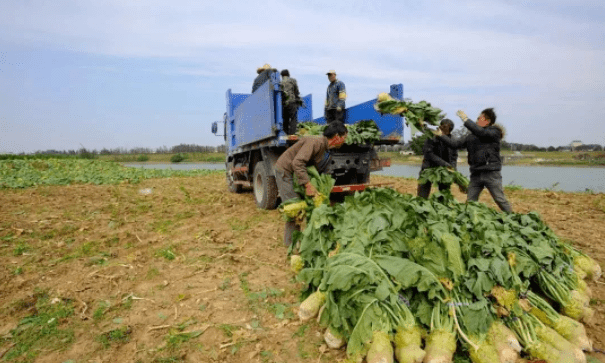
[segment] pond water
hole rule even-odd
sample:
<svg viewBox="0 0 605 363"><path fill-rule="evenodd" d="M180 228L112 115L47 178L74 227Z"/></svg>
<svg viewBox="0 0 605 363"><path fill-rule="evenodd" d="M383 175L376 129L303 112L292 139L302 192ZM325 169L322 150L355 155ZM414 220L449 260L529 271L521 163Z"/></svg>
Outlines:
<svg viewBox="0 0 605 363"><path fill-rule="evenodd" d="M517 185L529 189L551 189L557 191L582 192L589 191L605 193L605 168L559 167L529 166L504 166L502 171L503 185ZM217 170L224 170L225 166L223 163L191 163L167 164L125 163L124 166L150 168L170 168L176 170L206 169ZM420 166L406 165L394 165L374 174L381 175L417 178L420 170ZM468 166L460 166L459 171L468 177L470 175Z"/></svg>

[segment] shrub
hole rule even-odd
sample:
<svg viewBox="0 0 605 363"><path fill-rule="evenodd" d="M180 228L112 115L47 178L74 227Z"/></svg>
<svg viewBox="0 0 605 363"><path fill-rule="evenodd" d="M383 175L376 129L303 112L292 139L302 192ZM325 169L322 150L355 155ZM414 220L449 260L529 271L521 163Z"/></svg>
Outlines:
<svg viewBox="0 0 605 363"><path fill-rule="evenodd" d="M171 162L176 163L180 162L186 159L187 158L186 154L183 154L180 153L173 155L170 159Z"/></svg>
<svg viewBox="0 0 605 363"><path fill-rule="evenodd" d="M149 156L145 154L142 154L138 156L137 159L138 162L145 162L149 160Z"/></svg>

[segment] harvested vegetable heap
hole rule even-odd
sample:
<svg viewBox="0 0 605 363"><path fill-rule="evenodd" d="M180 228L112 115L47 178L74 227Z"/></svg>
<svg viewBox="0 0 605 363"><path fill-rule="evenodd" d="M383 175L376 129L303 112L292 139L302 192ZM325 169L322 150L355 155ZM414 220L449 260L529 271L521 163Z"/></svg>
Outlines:
<svg viewBox="0 0 605 363"><path fill-rule="evenodd" d="M300 306L299 315L304 321L316 317L325 330L325 340L330 347L337 348L345 344L350 361L385 362L412 362L439 363L452 362L454 354L469 357L473 362L514 363L520 355L553 362L587 362L584 352L592 349L582 323L591 319L594 311L587 305L591 294L584 278L598 279L602 271L596 262L557 237L535 212L525 214L501 213L477 202L459 203L447 192L433 194L428 200L388 189L371 189L346 198L344 202L333 206L323 203L306 213L307 226L299 237L300 257L296 258L297 279L305 283L307 299Z"/></svg>
<svg viewBox="0 0 605 363"><path fill-rule="evenodd" d="M350 145L355 144L371 144L381 139L381 133L376 123L372 120L363 120L357 122L354 124L347 124L345 125L348 131L348 134L345 143ZM303 122L298 124L298 130L297 135L302 136L313 136L322 135L327 126L318 124L313 122Z"/></svg>

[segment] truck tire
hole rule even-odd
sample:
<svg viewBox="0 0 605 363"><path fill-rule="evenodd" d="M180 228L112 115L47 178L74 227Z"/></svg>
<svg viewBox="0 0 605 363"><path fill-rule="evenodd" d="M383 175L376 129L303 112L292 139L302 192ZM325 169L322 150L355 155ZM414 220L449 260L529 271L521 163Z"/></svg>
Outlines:
<svg viewBox="0 0 605 363"><path fill-rule="evenodd" d="M364 184L369 183L370 181L370 172L368 171L367 173L363 174L357 174L357 183Z"/></svg>
<svg viewBox="0 0 605 363"><path fill-rule="evenodd" d="M226 179L228 190L233 193L241 193L243 190L243 186L240 184L234 184L232 179L228 172L226 174Z"/></svg>
<svg viewBox="0 0 605 363"><path fill-rule="evenodd" d="M260 162L255 165L253 180L253 187L256 203L259 208L269 210L277 208L278 194L278 189L275 177L269 174L266 169L264 163Z"/></svg>

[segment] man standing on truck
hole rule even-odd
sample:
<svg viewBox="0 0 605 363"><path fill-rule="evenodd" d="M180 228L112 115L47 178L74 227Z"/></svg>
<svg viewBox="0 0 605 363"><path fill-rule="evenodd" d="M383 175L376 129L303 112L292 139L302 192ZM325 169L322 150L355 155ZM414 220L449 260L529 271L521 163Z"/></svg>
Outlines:
<svg viewBox="0 0 605 363"><path fill-rule="evenodd" d="M327 90L325 105L325 118L327 123L329 124L336 121L340 122L344 124L344 115L346 95L346 89L344 83L336 78L336 74L335 70L330 70L327 74L330 83Z"/></svg>
<svg viewBox="0 0 605 363"><path fill-rule="evenodd" d="M424 156L421 168L420 175L426 169L442 166L456 170L458 154L457 149L448 147L446 144L435 137L427 139L423 147L423 154ZM440 124L439 129L444 136L451 139L451 132L454 128L454 123L449 119L443 119ZM425 184L418 184L417 193L418 197L428 198L430 195L432 184L429 180ZM449 185L445 185L439 184L438 187L440 191L449 189Z"/></svg>
<svg viewBox="0 0 605 363"><path fill-rule="evenodd" d="M508 212L512 212L512 208L505 196L503 191L501 170L502 166L500 151L500 147L501 141L504 137L504 129L499 125L495 125L496 115L493 108L487 108L481 112L476 122L471 121L464 112L460 110L456 114L464 121L464 125L471 133L464 138L457 140L452 140L448 137L438 136L439 140L451 147L457 149L466 148L468 152L468 163L470 167L471 176L467 194L467 201L477 201L483 189L487 188L494 200L501 210Z"/></svg>
<svg viewBox="0 0 605 363"><path fill-rule="evenodd" d="M291 146L280 156L275 164L275 174L278 191L282 203L286 202L292 199L299 198L299 196L294 190L294 175L296 176L298 184L305 186L305 194L309 196L314 196L318 192L311 183L307 171L308 166L316 166L319 172L323 171L323 166L326 165L329 158L328 150L340 147L345 142L348 131L342 122L333 122L328 125L324 131L322 137L313 136L303 137L293 145ZM292 242L292 236L294 231L299 229L297 225L294 221L289 221L285 223L284 240L284 244L288 247Z"/></svg>
<svg viewBox="0 0 605 363"><path fill-rule="evenodd" d="M294 135L297 131L297 111L302 102L299 91L296 79L292 78L288 70L286 69L281 71L282 80L281 84L282 84L283 128L287 135Z"/></svg>
<svg viewBox="0 0 605 363"><path fill-rule="evenodd" d="M252 93L253 93L270 78L271 73L278 71L274 68L270 68L272 67L268 64L264 64L263 66L258 68L257 70L257 74L258 74L253 83L252 89Z"/></svg>

